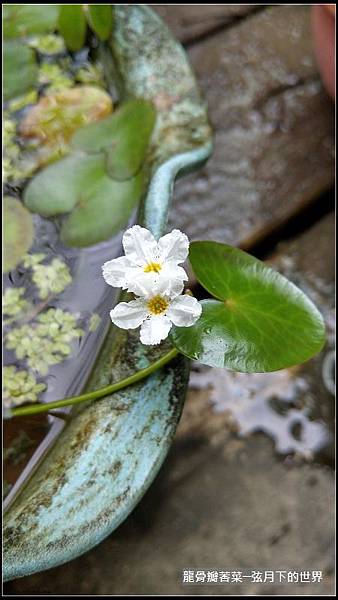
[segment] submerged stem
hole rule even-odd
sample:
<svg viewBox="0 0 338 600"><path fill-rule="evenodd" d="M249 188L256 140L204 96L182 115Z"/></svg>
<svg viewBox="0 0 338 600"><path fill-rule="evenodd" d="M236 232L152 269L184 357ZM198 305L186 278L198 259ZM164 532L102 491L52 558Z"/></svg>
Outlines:
<svg viewBox="0 0 338 600"><path fill-rule="evenodd" d="M179 354L179 351L174 348L147 367L138 371L131 375L119 381L94 391L77 396L72 397L43 404L41 403L31 405L12 409L10 415L11 417L31 415L43 412L49 412L50 410L81 403L87 401L99 399L124 388L145 378L169 362Z"/></svg>

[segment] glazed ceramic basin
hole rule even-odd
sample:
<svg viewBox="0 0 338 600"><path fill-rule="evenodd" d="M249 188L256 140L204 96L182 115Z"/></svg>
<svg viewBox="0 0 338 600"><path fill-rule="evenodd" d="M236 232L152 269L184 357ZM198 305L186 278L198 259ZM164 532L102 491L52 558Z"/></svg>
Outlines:
<svg viewBox="0 0 338 600"><path fill-rule="evenodd" d="M10 503L4 515L4 579L12 579L57 566L84 553L110 534L131 512L155 477L168 451L178 423L184 402L190 366L182 356L142 382L101 400L74 408L70 419ZM120 81L122 97L133 95L151 99L156 106L158 116L149 162L149 185L139 213L138 221L159 237L165 232L166 222L176 176L198 167L207 160L211 152L211 134L205 108L183 49L174 41L165 25L150 9L142 5L120 5L115 7L115 29L108 48L101 57L106 69L114 69L114 77ZM92 372L84 388L85 392L104 386L146 366L167 349L140 345L137 333L122 331L110 326Z"/></svg>

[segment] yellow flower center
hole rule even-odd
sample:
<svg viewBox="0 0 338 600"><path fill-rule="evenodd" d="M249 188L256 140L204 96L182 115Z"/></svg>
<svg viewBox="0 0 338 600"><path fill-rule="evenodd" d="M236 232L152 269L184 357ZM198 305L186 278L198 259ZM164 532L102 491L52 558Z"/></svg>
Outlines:
<svg viewBox="0 0 338 600"><path fill-rule="evenodd" d="M154 315L159 315L165 312L169 305L169 303L167 299L162 296L158 295L156 295L147 302L147 308L150 313Z"/></svg>
<svg viewBox="0 0 338 600"><path fill-rule="evenodd" d="M152 272L159 273L162 267L160 263L153 262L149 262L144 268L144 272L147 273Z"/></svg>

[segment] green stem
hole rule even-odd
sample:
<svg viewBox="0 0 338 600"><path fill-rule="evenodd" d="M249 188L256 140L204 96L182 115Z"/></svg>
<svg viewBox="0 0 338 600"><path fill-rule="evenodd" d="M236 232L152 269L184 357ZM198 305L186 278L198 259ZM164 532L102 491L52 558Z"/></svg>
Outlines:
<svg viewBox="0 0 338 600"><path fill-rule="evenodd" d="M43 404L41 403L28 406L15 408L11 410L11 417L31 415L43 412L49 412L50 410L81 403L86 401L95 400L111 394L139 381L145 378L169 362L178 355L179 351L174 348L147 367L119 381L107 386L94 391L77 396L72 397Z"/></svg>

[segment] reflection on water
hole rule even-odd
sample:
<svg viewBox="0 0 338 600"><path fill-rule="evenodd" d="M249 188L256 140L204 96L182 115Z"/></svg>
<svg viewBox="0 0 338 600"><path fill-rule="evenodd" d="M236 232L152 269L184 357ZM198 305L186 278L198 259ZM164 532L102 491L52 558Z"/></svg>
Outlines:
<svg viewBox="0 0 338 600"><path fill-rule="evenodd" d="M309 460L330 443L331 436L325 423L320 419L313 420L313 413L315 401L312 395L310 384L299 368L284 370L271 373L253 374L236 373L223 369L211 369L194 366L191 374L190 385L192 389L210 389L210 402L215 413L228 412L236 422L237 433L241 437L246 436L254 432L263 432L272 438L277 452L283 454L294 453Z"/></svg>

